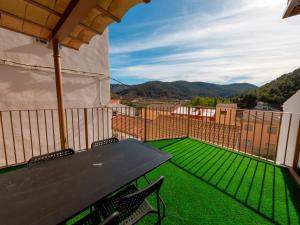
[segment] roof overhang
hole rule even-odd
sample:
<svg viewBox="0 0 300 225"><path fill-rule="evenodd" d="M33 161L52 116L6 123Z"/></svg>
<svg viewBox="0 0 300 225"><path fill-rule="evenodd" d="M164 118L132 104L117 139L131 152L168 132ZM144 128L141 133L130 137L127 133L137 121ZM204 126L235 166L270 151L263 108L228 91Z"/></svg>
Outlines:
<svg viewBox="0 0 300 225"><path fill-rule="evenodd" d="M300 0L288 0L287 8L284 13L283 18L286 18L294 16L300 14Z"/></svg>
<svg viewBox="0 0 300 225"><path fill-rule="evenodd" d="M39 38L50 42L54 40L64 46L78 50L82 44L88 44L95 35L102 34L109 25L114 22L120 22L127 11L133 7L140 3L149 3L151 0L61 0L57 1L51 0L0 0L0 27L15 31L16 32Z"/></svg>

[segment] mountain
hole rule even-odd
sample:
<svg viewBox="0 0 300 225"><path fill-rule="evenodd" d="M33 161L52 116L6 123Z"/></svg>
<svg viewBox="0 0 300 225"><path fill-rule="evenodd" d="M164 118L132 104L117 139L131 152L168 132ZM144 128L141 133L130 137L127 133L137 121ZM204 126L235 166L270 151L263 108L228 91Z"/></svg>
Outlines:
<svg viewBox="0 0 300 225"><path fill-rule="evenodd" d="M246 83L237 83L225 85L221 85L209 83L201 82L194 82L180 81L168 82L152 81L141 84L128 86L127 85L113 84L111 85L111 89L113 94L129 98L138 98L136 97L159 99L190 99L196 96L219 97L231 97L239 95L244 92L256 89L257 87L254 85Z"/></svg>
<svg viewBox="0 0 300 225"><path fill-rule="evenodd" d="M238 101L247 105L251 107L251 104L247 104L250 102L262 101L271 104L278 106L280 106L289 98L300 89L300 68L290 73L286 74L285 74L274 80L260 87L255 90L247 92L248 93L243 94L239 97Z"/></svg>

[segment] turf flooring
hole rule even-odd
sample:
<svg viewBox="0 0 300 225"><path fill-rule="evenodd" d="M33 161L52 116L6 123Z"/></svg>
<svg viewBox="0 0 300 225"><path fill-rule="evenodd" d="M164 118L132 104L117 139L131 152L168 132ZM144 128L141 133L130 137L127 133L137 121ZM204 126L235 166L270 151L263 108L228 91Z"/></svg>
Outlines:
<svg viewBox="0 0 300 225"><path fill-rule="evenodd" d="M187 138L188 139L176 139L148 142L147 144L163 150L172 154L172 159L168 162L162 165L146 176L152 181L163 175L165 179L161 192L161 196L166 205L166 217L161 224L170 225L194 225L209 224L213 225L222 224L246 225L277 224L300 224L300 189L291 176L286 168L264 161L241 154L233 152L211 145ZM155 216L148 216L138 224L143 225L147 225L154 224ZM87 213L83 212L74 219L70 220L67 224L71 224ZM143 179L138 182L141 187L146 185Z"/></svg>
<svg viewBox="0 0 300 225"><path fill-rule="evenodd" d="M175 140L168 140L148 142L149 145L159 148L172 154L172 159L167 163L159 167L147 176L153 181L161 175L165 176L165 182L162 188L161 195L165 202L167 209L167 215L163 223L172 225L179 224L263 224L300 224L300 190L286 168L271 163L233 152L214 146L190 139L179 139ZM149 217L144 219L140 224L152 224L154 218Z"/></svg>

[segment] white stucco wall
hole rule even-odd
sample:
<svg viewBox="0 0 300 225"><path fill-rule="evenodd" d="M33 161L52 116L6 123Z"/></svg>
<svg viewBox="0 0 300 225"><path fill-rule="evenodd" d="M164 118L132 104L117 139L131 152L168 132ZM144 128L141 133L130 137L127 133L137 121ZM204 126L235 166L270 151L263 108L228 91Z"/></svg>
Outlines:
<svg viewBox="0 0 300 225"><path fill-rule="evenodd" d="M285 154L285 150L287 149L286 158L286 165L291 166L292 166L294 158L295 151L299 126L300 120L300 91L297 92L283 104L283 109L284 113L282 118L282 122L280 136L279 141L277 161L280 163L283 163ZM298 165L300 168L300 160L298 160ZM290 124L290 131L289 128L289 122ZM286 148L286 144L287 142L287 146Z"/></svg>
<svg viewBox="0 0 300 225"><path fill-rule="evenodd" d="M52 49L40 43L36 42L34 38L0 28L0 109L2 117L0 121L0 136L0 167L12 165L25 162L33 156L50 152L60 149L59 128L57 110L26 111L40 109L57 109L57 102ZM111 112L102 106L109 104L110 98L109 66L108 57L108 33L106 32L101 36L97 36L92 39L89 45L83 45L79 51L62 47L61 52L61 57L65 103L65 108L83 108L100 107L100 110L88 110L88 147L93 140L111 137ZM79 150L86 148L85 137L84 109L73 110L67 109L67 123L69 147ZM10 112L6 110L24 110Z"/></svg>
<svg viewBox="0 0 300 225"><path fill-rule="evenodd" d="M3 98L0 102L0 110L15 109L23 109L56 108L56 99L52 49L43 44L36 42L34 38L3 29L0 29L0 94ZM63 75L63 82L66 107L85 107L98 106L101 104L107 104L110 99L109 75L108 52L108 36L106 31L102 36L97 36L92 39L90 45L83 45L79 51L63 47L61 50L61 59Z"/></svg>

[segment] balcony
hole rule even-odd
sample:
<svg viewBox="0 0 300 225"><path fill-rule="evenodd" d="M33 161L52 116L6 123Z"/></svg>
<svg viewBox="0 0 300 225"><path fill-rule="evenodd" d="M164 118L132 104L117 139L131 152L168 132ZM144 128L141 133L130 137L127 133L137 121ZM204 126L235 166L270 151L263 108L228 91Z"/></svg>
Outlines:
<svg viewBox="0 0 300 225"><path fill-rule="evenodd" d="M188 138L183 139L179 139L156 141L149 142L149 144L158 148L165 150L173 155L171 161L157 169L149 176L154 179L162 173L166 178L166 182L162 192L162 196L165 200L168 209L168 213L164 224L233 224L256 224L299 224L300 220L300 202L297 200L300 196L300 191L297 185L286 168L242 154L226 150L222 148L195 140Z"/></svg>
<svg viewBox="0 0 300 225"><path fill-rule="evenodd" d="M291 137L295 137L295 120L299 119L299 114L294 114L277 112L236 109L204 108L191 108L181 107L176 109L171 107L141 108L140 109L105 107L101 108L66 109L67 121L67 141L69 146L77 151L88 150L92 141L114 136L120 139L134 138L171 153L173 157L170 161L149 174L149 178L153 180L162 174L167 178L162 190L162 196L167 206L167 215L163 224L200 224L228 224L267 224L300 224L300 190L295 178L295 172L291 168L294 162L298 163L296 144ZM53 109L44 109L29 111L6 111L0 113L1 128L0 137L3 150L0 155L0 160L2 169L1 173L20 168L33 156L58 150L60 142L57 111ZM145 220L142 224L151 224L151 217ZM76 221L77 217L67 223L71 224ZM144 185L143 178L139 184Z"/></svg>

